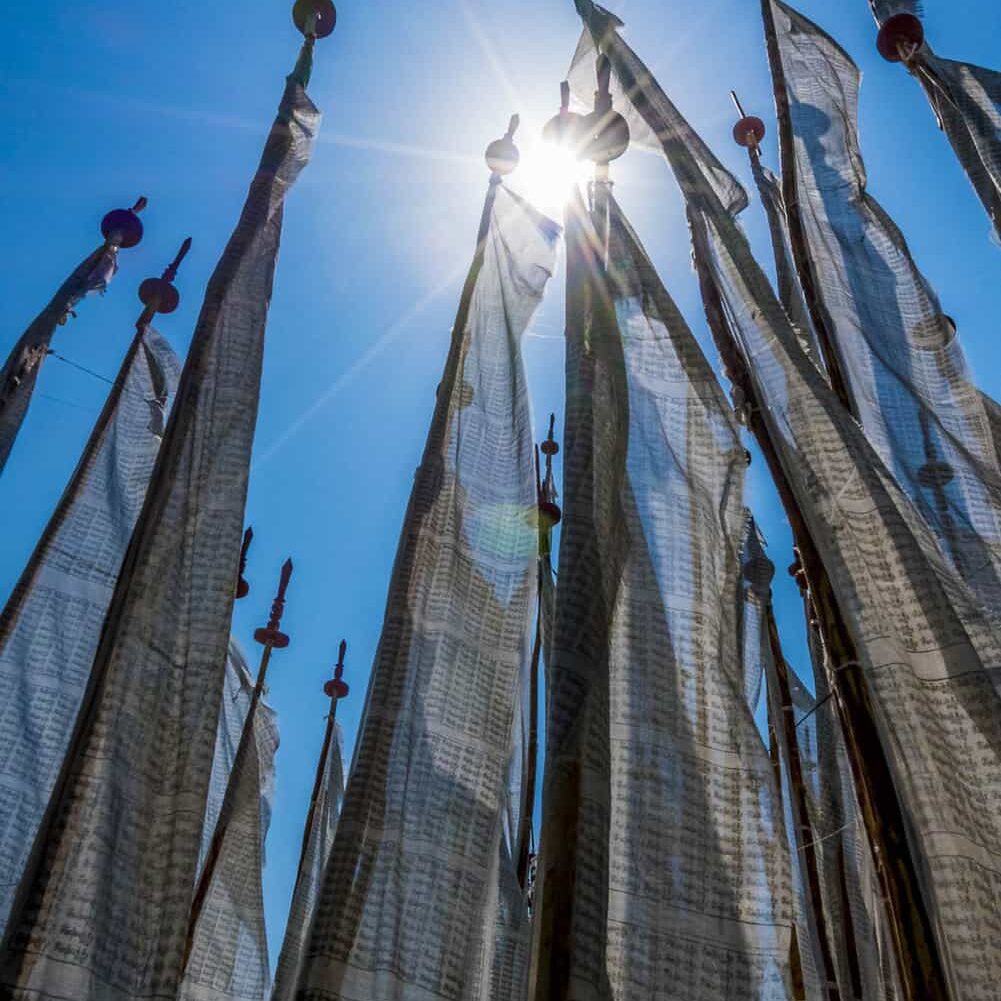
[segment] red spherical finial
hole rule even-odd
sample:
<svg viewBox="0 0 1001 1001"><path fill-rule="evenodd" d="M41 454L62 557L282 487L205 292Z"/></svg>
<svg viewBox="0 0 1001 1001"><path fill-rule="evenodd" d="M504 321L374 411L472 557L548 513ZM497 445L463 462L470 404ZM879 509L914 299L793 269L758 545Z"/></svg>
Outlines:
<svg viewBox="0 0 1001 1001"><path fill-rule="evenodd" d="M144 234L144 227L138 215L147 205L146 197L140 197L131 209L117 209L110 212L102 220L101 231L105 240L109 245L124 248L130 248L140 244Z"/></svg>
<svg viewBox="0 0 1001 1001"><path fill-rule="evenodd" d="M549 430L547 439L541 446L541 450L546 457L546 474L540 492L538 502L538 514L541 528L546 535L562 521L562 512L557 502L558 495L553 474L553 460L560 450L559 446L555 439L555 413L550 416Z"/></svg>
<svg viewBox="0 0 1001 1001"><path fill-rule="evenodd" d="M330 0L296 0L293 9L293 19L297 28L305 37L322 38L329 36L335 30L337 19L337 14L335 6Z"/></svg>
<svg viewBox="0 0 1001 1001"><path fill-rule="evenodd" d="M755 116L745 116L736 123L733 130L733 136L736 143L744 148L756 149L764 139L766 134L766 127L762 119Z"/></svg>
<svg viewBox="0 0 1001 1001"><path fill-rule="evenodd" d="M350 691L349 687L343 680L344 666L344 662L347 649L347 642L342 640L340 645L338 662L335 668L335 677L324 684L324 691L327 696L338 701L347 697Z"/></svg>
<svg viewBox="0 0 1001 1001"><path fill-rule="evenodd" d="M288 647L290 643L290 638L280 631L281 620L285 609L287 589L293 572L293 564L290 558L282 567L278 591L272 605L270 618L267 626L256 630L254 636L255 641L264 646L269 646L274 649L283 649Z"/></svg>
<svg viewBox="0 0 1001 1001"><path fill-rule="evenodd" d="M551 414L547 440L542 443L541 448L542 453L548 457L553 457L559 454L560 450L559 445L555 439L555 414Z"/></svg>
<svg viewBox="0 0 1001 1001"><path fill-rule="evenodd" d="M877 37L877 49L885 60L892 62L909 62L923 45L925 36L922 23L915 15L908 13L899 13L889 18L882 26Z"/></svg>
<svg viewBox="0 0 1001 1001"><path fill-rule="evenodd" d="M177 255L160 278L149 278L141 283L138 293L139 299L146 308L140 322L147 322L155 313L166 314L174 312L179 306L181 296L173 284L180 266L190 249L193 242L189 236L182 244Z"/></svg>

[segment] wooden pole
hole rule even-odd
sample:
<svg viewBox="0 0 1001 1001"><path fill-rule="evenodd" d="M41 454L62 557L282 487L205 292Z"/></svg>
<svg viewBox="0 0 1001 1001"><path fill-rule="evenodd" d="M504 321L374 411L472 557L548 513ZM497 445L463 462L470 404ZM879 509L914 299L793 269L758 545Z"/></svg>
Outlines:
<svg viewBox="0 0 1001 1001"><path fill-rule="evenodd" d="M150 322L159 311L169 312L176 308L180 297L173 285L179 268L191 246L191 239L187 238L175 258L159 279L151 278L142 283L139 294L144 307L135 324L135 333L107 398L72 476L30 559L0 617L0 650L5 646L13 626L47 553L78 495L84 481L91 471L111 421L115 414L125 388L125 383ZM133 211L139 211L145 203L145 199L140 199Z"/></svg>
<svg viewBox="0 0 1001 1001"><path fill-rule="evenodd" d="M182 971L187 970L198 922L206 901L234 804L236 786L254 736L254 720L264 691L273 650L288 648L290 641L289 637L280 631L281 620L285 609L287 589L293 572L293 564L290 558L282 567L278 590L272 606L268 625L255 631L254 638L263 648L256 681L236 754L233 763L216 826L203 868L197 883L190 910Z"/></svg>
<svg viewBox="0 0 1001 1001"><path fill-rule="evenodd" d="M696 266L709 326L731 381L742 390L749 404L747 425L757 440L782 500L813 600L817 621L836 672L830 681L836 695L849 761L893 936L895 959L906 1001L952 1001L931 922L923 900L917 867L908 843L903 812L875 720L875 712L853 640L840 611L834 589L761 414L762 406L737 345L733 342L719 293L698 253Z"/></svg>
<svg viewBox="0 0 1001 1001"><path fill-rule="evenodd" d="M519 885L527 891L531 859L531 840L538 772L538 752L540 675L543 629L543 582L547 562L551 559L552 543L552 531L562 518L562 513L549 489L553 474L553 459L559 452L559 446L555 439L555 414L550 417L549 434L541 449L546 457L546 478L542 480L538 447L536 451L536 472L538 503L539 545L536 628L530 670L530 684L529 731L525 790L520 824L517 860Z"/></svg>
<svg viewBox="0 0 1001 1001"><path fill-rule="evenodd" d="M820 973L826 984L826 994L829 1001L840 1001L836 964L830 946L829 932L823 902L817 847L818 839L810 818L807 790L805 784L788 667L783 655L770 595L767 600L766 625L777 684L781 715L775 724L781 728L786 750L787 767L789 772L792 811L795 825L794 841L806 874L806 889L818 940L817 944Z"/></svg>
<svg viewBox="0 0 1001 1001"><path fill-rule="evenodd" d="M301 878L311 835L317 807L323 791L327 763L336 730L336 712L339 701L347 697L350 691L349 687L343 680L347 642L342 639L339 650L339 656L335 671L334 677L324 685L324 692L330 699L330 711L327 717L325 734L317 769L309 808L305 825L296 882Z"/></svg>

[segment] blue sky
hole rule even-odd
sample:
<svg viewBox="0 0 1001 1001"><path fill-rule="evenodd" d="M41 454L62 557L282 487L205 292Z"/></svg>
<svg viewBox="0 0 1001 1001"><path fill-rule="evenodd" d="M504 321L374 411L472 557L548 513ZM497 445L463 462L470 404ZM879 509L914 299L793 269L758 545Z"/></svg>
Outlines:
<svg viewBox="0 0 1001 1001"><path fill-rule="evenodd" d="M297 562L285 621L293 646L273 659L270 696L282 720L275 816L269 841L266 891L273 960L277 957L327 705L321 693L342 636L348 638L351 697L339 710L351 748L379 633L388 580L414 470L418 464L465 268L470 258L487 177L480 154L516 110L522 114L521 146L528 148L558 104L558 89L580 32L572 0L431 0L427 3L342 1L336 35L319 44L311 94L326 116L313 162L290 198L270 325L248 519L257 533L248 575L255 590L237 609L234 631L255 658L252 630L265 622L281 562L289 554ZM228 3L85 0L44 5L11 0L0 36L0 206L6 251L0 273L0 351L5 353L73 266L96 245L103 212L149 196L144 244L122 255L122 270L105 299L88 301L55 341L57 351L108 377L116 372L140 308L134 292L142 278L160 273L188 234L195 244L178 280L183 306L159 326L180 352L190 338L204 286L235 222L298 44L286 0ZM990 242L988 223L914 81L874 52L875 29L865 0L802 0L800 8L840 40L863 68L862 137L872 192L894 216L959 330L981 388L999 398L1000 249ZM732 144L729 88L770 125L765 159L776 167L771 89L755 0L625 0L609 4L627 23L626 36L727 165L750 187L745 155ZM8 594L69 476L107 390L106 384L54 360L46 365L28 423L0 485L0 590ZM715 363L698 300L679 196L663 162L636 151L615 166L616 192L673 293ZM928 35L939 54L997 66L1001 8L990 0L926 0ZM538 426L552 409L562 417L562 279L556 279L525 345ZM781 572L791 559L788 535L759 459L751 469L751 498ZM790 660L806 670L799 596L782 571L775 586ZM743 218L762 261L771 262L763 216L756 201Z"/></svg>

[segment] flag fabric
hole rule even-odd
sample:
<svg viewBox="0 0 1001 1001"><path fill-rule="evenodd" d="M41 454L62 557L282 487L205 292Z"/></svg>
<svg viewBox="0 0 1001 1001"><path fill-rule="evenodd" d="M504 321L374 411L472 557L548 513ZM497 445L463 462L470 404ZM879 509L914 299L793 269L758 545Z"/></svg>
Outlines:
<svg viewBox="0 0 1001 1001"><path fill-rule="evenodd" d="M768 221L775 263L779 297L799 338L804 350L821 371L826 373L826 365L820 343L797 275L788 226L787 213L781 182L762 162L759 155L751 155L752 172Z"/></svg>
<svg viewBox="0 0 1001 1001"><path fill-rule="evenodd" d="M920 16L923 12L921 0L870 0L870 5L877 19L882 22L895 15L903 13Z"/></svg>
<svg viewBox="0 0 1001 1001"><path fill-rule="evenodd" d="M941 58L925 41L916 51L903 53L905 65L920 83L954 151L990 218L996 240L1001 238L1001 72L968 63ZM870 5L878 23L883 26L891 17L902 13L917 16L922 15L921 4L913 0L870 0Z"/></svg>
<svg viewBox="0 0 1001 1001"><path fill-rule="evenodd" d="M474 263L466 283L422 464L418 470L393 572L381 641L375 660L348 787L295 997L315 1001L384 997L408 1001L490 998L497 958L494 953L503 824L516 720L515 709L530 654L537 585L538 527L534 447L520 342L553 271L558 228L497 182L492 184Z"/></svg>
<svg viewBox="0 0 1001 1001"><path fill-rule="evenodd" d="M781 800L784 828L788 843L794 895L796 936L789 956L794 998L826 998L826 984L835 982L833 962L825 940L822 914L819 910L815 861L803 850L815 841L802 816L799 775L792 773L787 727L791 701L776 693L776 672L770 632L771 584L774 577L774 566L765 554L763 539L753 518L749 518L741 551L742 591L739 627L748 707L757 720L767 719L770 760Z"/></svg>
<svg viewBox="0 0 1001 1001"><path fill-rule="evenodd" d="M993 445L989 419L973 384L959 339L935 294L915 264L902 234L868 191L856 124L860 73L843 49L818 27L780 0L764 0L766 32L778 99L784 178L803 243L800 267L805 285L814 290L824 317L824 332L836 355L857 416L880 455L935 532L943 551L1001 627L1001 471Z"/></svg>
<svg viewBox="0 0 1001 1001"><path fill-rule="evenodd" d="M911 70L921 83L943 129L971 183L985 208L992 223L995 239L1001 239L1001 72L968 63L941 58L925 45L911 62Z"/></svg>
<svg viewBox="0 0 1001 1001"><path fill-rule="evenodd" d="M874 721L904 814L906 839L916 863L921 899L952 999L989 1001L1001 976L1001 954L994 931L1001 904L1001 713L996 686L1001 663L1001 642L976 598L946 563L930 528L807 356L733 216L747 204L734 178L727 182L720 165L617 32L615 23L600 8L578 0L594 40L610 58L617 88L657 136L688 204L697 259L724 307L727 329L735 339L761 407L760 416L810 537L819 552L873 706ZM927 970L928 956L911 956L912 973ZM835 663L834 678L854 665Z"/></svg>
<svg viewBox="0 0 1001 1001"><path fill-rule="evenodd" d="M788 784L792 753L798 753L805 783L809 822L808 834L813 841L818 864L820 898L818 902L835 965L837 986L843 998L896 998L892 951L888 951L884 928L886 918L871 853L855 791L837 709L827 682L828 672L822 663L816 672L815 695L787 663L796 748L784 748L784 779ZM770 698L778 711L777 655L769 661Z"/></svg>
<svg viewBox="0 0 1001 1001"><path fill-rule="evenodd" d="M217 841L218 850L193 932L190 951L177 1001L268 1001L271 984L263 895L264 846L271 818L274 782L274 760L279 741L276 713L262 700L248 723L250 733L234 763L229 782L230 790L224 826ZM250 676L243 676L243 687L254 687Z"/></svg>
<svg viewBox="0 0 1001 1001"><path fill-rule="evenodd" d="M774 772L745 696L745 674L739 635L743 488L748 456L716 377L606 185L598 184L590 213L579 203L568 212L567 399L562 537L549 675L551 679L540 869L536 903L535 1001L660 997L796 999L790 963L795 915L788 852Z"/></svg>
<svg viewBox="0 0 1001 1001"><path fill-rule="evenodd" d="M32 323L14 346L0 373L0 475L4 469L28 410L41 365L49 352L52 339L58 326L66 322L75 305L91 292L103 292L116 272L118 247L104 243L81 263L67 279L44 310Z"/></svg>
<svg viewBox="0 0 1001 1001"><path fill-rule="evenodd" d="M0 709L0 733L5 734L0 751L0 933L2 937L18 885L66 754L125 552L142 507L160 442L150 421L151 409L164 406L176 387L181 364L166 341L151 327L136 335L78 465L0 617L0 688L6 693Z"/></svg>
<svg viewBox="0 0 1001 1001"><path fill-rule="evenodd" d="M290 79L239 223L211 279L146 500L109 611L76 733L0 952L0 993L13 999L105 1001L175 997L179 984L219 718L251 451L259 399L264 332L280 235L284 197L308 159L319 116L299 82Z"/></svg>
<svg viewBox="0 0 1001 1001"><path fill-rule="evenodd" d="M208 791L198 869L199 878L211 844L230 780L253 695L255 685L244 651L237 641L231 637L227 657L223 696L221 702L211 774Z"/></svg>
<svg viewBox="0 0 1001 1001"><path fill-rule="evenodd" d="M759 662L765 674L768 713L777 747L786 826L798 891L798 938L804 969L805 996L825 998L832 984L843 998L893 998L892 989L885 981L878 928L883 919L872 861L855 798L847 756L834 703L828 688L825 651L814 629L811 633L811 648L816 658L815 697L783 657L770 587L775 572L753 523L744 550L746 635L759 642Z"/></svg>
<svg viewBox="0 0 1001 1001"><path fill-rule="evenodd" d="M305 835L303 856L295 884L282 947L275 976L272 1001L293 1001L313 917L329 855L332 849L344 793L343 736L340 726L336 724L318 785L319 794L312 813L312 821Z"/></svg>

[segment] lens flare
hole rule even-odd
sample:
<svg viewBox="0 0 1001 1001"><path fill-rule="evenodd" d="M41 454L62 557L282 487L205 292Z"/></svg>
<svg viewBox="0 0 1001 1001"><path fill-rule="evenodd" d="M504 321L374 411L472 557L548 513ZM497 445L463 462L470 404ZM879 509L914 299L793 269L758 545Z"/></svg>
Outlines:
<svg viewBox="0 0 1001 1001"><path fill-rule="evenodd" d="M575 190L590 179L591 163L579 161L566 147L540 141L524 155L517 175L519 187L537 208L550 214L558 214L570 200Z"/></svg>

